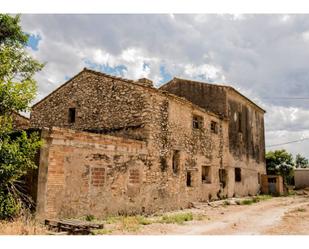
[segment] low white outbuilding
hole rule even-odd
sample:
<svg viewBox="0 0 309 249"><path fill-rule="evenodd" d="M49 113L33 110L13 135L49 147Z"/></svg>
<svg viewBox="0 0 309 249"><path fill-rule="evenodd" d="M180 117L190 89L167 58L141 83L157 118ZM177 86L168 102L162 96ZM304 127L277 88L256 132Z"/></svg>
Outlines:
<svg viewBox="0 0 309 249"><path fill-rule="evenodd" d="M294 176L295 184L295 188L299 189L302 188L309 187L309 168L298 168L294 170Z"/></svg>

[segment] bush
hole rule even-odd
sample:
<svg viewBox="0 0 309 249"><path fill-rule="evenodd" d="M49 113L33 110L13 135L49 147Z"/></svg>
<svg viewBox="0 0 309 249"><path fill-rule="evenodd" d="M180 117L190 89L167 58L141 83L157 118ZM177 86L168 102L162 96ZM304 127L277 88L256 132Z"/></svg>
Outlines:
<svg viewBox="0 0 309 249"><path fill-rule="evenodd" d="M15 216L20 213L21 209L21 202L16 199L10 192L6 192L6 193L2 190L0 190L0 220L11 218Z"/></svg>
<svg viewBox="0 0 309 249"><path fill-rule="evenodd" d="M41 145L40 139L37 133L33 133L28 136L25 131L20 133L12 133L9 135L0 135L0 219L10 219L15 216L17 216L23 207L26 208L31 204L31 199L22 192L23 187L20 178L27 174L28 171L37 167L34 161L37 151Z"/></svg>

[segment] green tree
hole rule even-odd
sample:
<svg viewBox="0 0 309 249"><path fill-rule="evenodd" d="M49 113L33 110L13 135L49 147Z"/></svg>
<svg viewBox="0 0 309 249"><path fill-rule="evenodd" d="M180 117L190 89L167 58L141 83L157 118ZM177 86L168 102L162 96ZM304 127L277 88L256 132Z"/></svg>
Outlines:
<svg viewBox="0 0 309 249"><path fill-rule="evenodd" d="M25 205L25 201L29 198L24 195L20 188L21 178L31 169L35 168L34 158L41 143L37 133L28 134L24 131L20 132L13 131L12 126L12 112L28 111L30 104L35 97L37 88L36 83L33 77L35 73L42 69L43 65L28 55L24 48L28 40L28 36L22 32L19 15L13 17L9 15L0 14L0 219L5 219L13 217L18 214Z"/></svg>
<svg viewBox="0 0 309 249"><path fill-rule="evenodd" d="M292 179L293 175L293 166L294 168L293 158L292 154L288 153L285 149L281 150L270 151L266 153L266 164L267 174L272 175L280 175L284 178L283 179L286 184L291 184Z"/></svg>
<svg viewBox="0 0 309 249"><path fill-rule="evenodd" d="M309 167L309 166L308 163L309 165L308 159L304 157L299 154L297 154L295 158L295 164L296 168L305 168Z"/></svg>

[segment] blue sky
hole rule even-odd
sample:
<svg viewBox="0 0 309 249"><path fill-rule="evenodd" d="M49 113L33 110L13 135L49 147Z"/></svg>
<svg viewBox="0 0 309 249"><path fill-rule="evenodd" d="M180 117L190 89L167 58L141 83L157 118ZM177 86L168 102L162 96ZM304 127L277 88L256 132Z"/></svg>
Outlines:
<svg viewBox="0 0 309 249"><path fill-rule="evenodd" d="M29 34L28 33L29 37L27 45L28 46L33 50L36 51L38 50L38 46L41 39L42 39L39 35L33 34Z"/></svg>

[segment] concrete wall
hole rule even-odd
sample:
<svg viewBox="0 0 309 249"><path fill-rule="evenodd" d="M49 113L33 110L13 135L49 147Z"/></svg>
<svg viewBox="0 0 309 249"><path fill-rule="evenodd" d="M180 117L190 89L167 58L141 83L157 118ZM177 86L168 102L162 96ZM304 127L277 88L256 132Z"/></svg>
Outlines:
<svg viewBox="0 0 309 249"><path fill-rule="evenodd" d="M309 187L309 169L294 169L294 176L295 184L295 188L302 188Z"/></svg>

